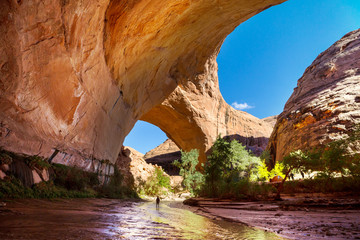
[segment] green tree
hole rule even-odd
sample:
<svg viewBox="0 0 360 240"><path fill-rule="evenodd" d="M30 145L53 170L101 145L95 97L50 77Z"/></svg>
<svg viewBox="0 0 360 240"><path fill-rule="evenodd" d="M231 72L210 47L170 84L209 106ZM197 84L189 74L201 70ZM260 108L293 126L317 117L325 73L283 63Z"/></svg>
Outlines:
<svg viewBox="0 0 360 240"><path fill-rule="evenodd" d="M304 152L300 150L292 152L283 158L282 163L284 167L283 170L285 176L278 189L277 198L280 198L281 191L283 190L283 186L290 173L301 173L319 171L316 177L322 177L327 179L327 183L338 174L345 175L349 172L352 176L356 176L360 171L359 165L360 161L360 155L351 150L351 149L356 147L360 139L360 128L358 124L349 136L339 140L333 141L325 145Z"/></svg>
<svg viewBox="0 0 360 240"><path fill-rule="evenodd" d="M191 151L187 152L181 150L181 162L177 160L174 161L173 165L174 165L180 169L180 174L183 178L183 179L182 183L186 190L190 191L191 195L196 195L200 190L204 181L204 177L203 174L196 170L196 166L197 166L199 161L198 159L199 155L199 151L196 149L192 149Z"/></svg>
<svg viewBox="0 0 360 240"><path fill-rule="evenodd" d="M208 157L208 159L205 165L205 187L208 193L213 196L218 196L219 192L219 188L223 186L228 187L232 183L237 182L242 179L249 181L252 177L252 176L257 174L257 166L261 164L260 159L256 157L249 153L243 145L235 140L229 142L219 136L214 143L211 154Z"/></svg>
<svg viewBox="0 0 360 240"><path fill-rule="evenodd" d="M205 165L205 177L206 187L210 188L212 195L216 196L218 193L218 186L217 182L224 179L229 177L229 171L231 168L231 155L232 155L229 142L219 136L218 137L212 147L212 153L208 156L207 161Z"/></svg>
<svg viewBox="0 0 360 240"><path fill-rule="evenodd" d="M244 178L248 180L257 178L258 167L261 163L260 159L247 151L245 146L235 140L234 140L230 142L230 150L231 152L230 161L232 172L231 170L233 177L234 175L240 178Z"/></svg>

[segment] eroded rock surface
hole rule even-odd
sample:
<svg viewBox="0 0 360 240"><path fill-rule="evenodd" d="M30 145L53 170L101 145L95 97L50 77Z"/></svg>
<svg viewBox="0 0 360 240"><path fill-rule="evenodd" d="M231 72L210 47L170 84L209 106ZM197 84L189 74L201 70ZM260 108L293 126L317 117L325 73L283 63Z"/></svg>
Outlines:
<svg viewBox="0 0 360 240"><path fill-rule="evenodd" d="M150 112L146 117L151 122L156 122L178 145L187 150L196 142L201 151L206 151L213 139L207 137L220 133L227 134L228 125L235 123L235 118L229 118L231 110L223 101L217 92L210 92L215 89L216 67L215 58L224 39L240 23L269 7L286 0L246 0L218 1L131 0L127 1L117 0L35 0L31 1L0 1L0 146L10 151L48 157L58 150L66 154L69 162L87 165L94 159L107 160L115 163L125 137L129 133L135 122L154 107L160 104L180 85L163 106L172 108L179 106L177 124L169 124L153 121ZM211 124L202 124L191 130L191 135L186 128L190 119L197 121L201 117L208 118L206 122L217 121L216 128ZM240 123L243 135L247 137L259 130L245 130L247 123ZM236 122L244 121L257 123L257 119L243 114ZM188 98L197 111L187 112L190 108L184 107ZM161 110L164 119L171 121L174 117ZM200 100L203 96L214 97L213 101L207 106L208 100ZM192 95L184 94L184 91L190 91ZM263 137L255 133L254 137ZM203 95L196 97L201 91ZM201 104L207 104L203 109Z"/></svg>
<svg viewBox="0 0 360 240"><path fill-rule="evenodd" d="M153 175L155 171L155 167L152 165L145 162L144 158L144 154L141 153L130 147L123 147L121 151L117 160L117 165L120 171L124 178L124 184L128 186L134 185L138 185L140 181L145 181Z"/></svg>
<svg viewBox="0 0 360 240"><path fill-rule="evenodd" d="M144 154L141 153L134 149L130 147L124 146L121 151L118 158L116 163L121 173L124 178L123 184L127 186L134 186L136 187L150 180L151 178L156 176L155 169L159 168L164 172L161 165L147 163L144 158ZM164 173L165 175L170 177L170 185L174 187L180 185L181 181L182 181L182 177L178 176L169 176L165 171Z"/></svg>
<svg viewBox="0 0 360 240"><path fill-rule="evenodd" d="M274 127L276 123L278 115L274 115L276 116L272 116L264 118L262 120L268 123L272 126Z"/></svg>
<svg viewBox="0 0 360 240"><path fill-rule="evenodd" d="M215 55L206 62L204 73L197 76L194 80L181 83L169 97L163 102L144 115L141 119L157 126L167 133L168 137L175 142L177 146L186 151L193 149L198 149L200 153L200 162L205 162L206 158L205 154L211 147L218 135L232 139L237 139L256 153L261 152L265 149L272 130L272 125L245 112L236 110L225 102L219 90L217 71L217 65Z"/></svg>
<svg viewBox="0 0 360 240"><path fill-rule="evenodd" d="M343 137L351 131L354 124L360 122L360 29L347 34L328 49L319 55L316 59L306 70L303 76L298 80L298 84L290 98L287 102L282 113L278 116L276 125L271 136L269 147L274 161L279 161L287 154L292 151L299 149L308 149Z"/></svg>
<svg viewBox="0 0 360 240"><path fill-rule="evenodd" d="M120 93L106 64L104 56L103 35L105 13L109 4L108 0L88 1L79 1L35 0L33 1L1 1L0 6L1 23L0 30L0 146L10 151L32 155L36 154L48 157L57 149L66 152L67 156L71 158L70 162L77 162L94 158L114 160L121 149L121 143L136 121L129 106L119 99Z"/></svg>
<svg viewBox="0 0 360 240"><path fill-rule="evenodd" d="M168 174L173 175L179 175L179 169L172 165L172 163L176 160L180 160L181 158L181 153L179 148L172 140L168 139L167 140L155 148L151 150L144 155L144 158L147 163L156 164L162 167Z"/></svg>

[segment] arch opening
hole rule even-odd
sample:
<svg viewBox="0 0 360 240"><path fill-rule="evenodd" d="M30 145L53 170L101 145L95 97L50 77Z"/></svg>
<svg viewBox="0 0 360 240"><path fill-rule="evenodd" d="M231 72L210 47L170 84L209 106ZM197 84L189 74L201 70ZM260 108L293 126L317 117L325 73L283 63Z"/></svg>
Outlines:
<svg viewBox="0 0 360 240"><path fill-rule="evenodd" d="M241 42L243 46L236 49L227 49L232 54L237 51L241 53L246 52L237 68L242 70L245 77L241 76L239 81L234 81L229 84L230 94L225 93L224 97L234 106L237 100L243 107L255 106L251 111L260 109L252 113L259 118L263 118L279 114L283 108L298 80L306 68L318 55L346 33L356 28L356 20L349 24L345 21L341 21L349 10L340 11L334 16L331 11L339 7L335 3L325 7L330 11L324 16L317 13L321 4L310 1L292 1L271 8L257 15L243 23L232 33L228 37L222 47L226 50L228 39L234 38L238 40L244 36L251 36ZM170 128L164 119L168 119L172 126L176 125L181 129L191 129L195 133L199 130L199 139L183 141L178 140L185 150L202 147L202 151L206 152L212 144L218 134L225 136L240 134L240 138L258 147L267 145L268 138L272 130L272 126L267 129L260 129L259 132L253 131L257 123L234 127L235 118L244 121L251 117L244 113L239 114L222 101L222 94L218 91L217 63L215 59L210 58L206 64L207 68L201 76L181 85L161 104L157 106L141 117L145 121L161 125L163 129ZM222 49L217 59L218 61L220 57L220 82L223 89L227 82L221 70L226 68L222 62ZM260 99L255 104L244 102L233 97L241 95ZM300 15L305 14L300 22L298 17L283 24L283 19L290 19L298 9ZM173 134L175 139L192 136L186 131ZM251 86L251 90L247 87L236 87L241 82L250 82L247 86ZM249 69L240 64L250 61L253 66ZM270 37L270 41L261 36L264 29ZM338 24L328 24L324 19L334 22L339 21ZM272 26L282 25L277 29L271 32ZM258 48L257 53L257 57L253 57L254 49ZM268 119L274 126L276 118ZM279 36L278 32L289 33ZM259 58L262 64L255 64ZM239 95L239 89L245 89ZM205 155L201 155L202 161L205 159ZM176 120L183 123L174 124ZM207 122L213 120L213 124ZM252 140L250 136L258 140ZM163 118L158 116L167 116Z"/></svg>
<svg viewBox="0 0 360 240"><path fill-rule="evenodd" d="M164 142L167 138L166 133L164 133L161 129L156 126L146 122L139 120L135 125L131 131L126 137L124 141L123 145L126 146L130 147L143 154L145 154L151 150L155 148Z"/></svg>
<svg viewBox="0 0 360 240"><path fill-rule="evenodd" d="M172 140L168 139L167 134L158 127L150 123L143 121L139 120L135 125L131 132L126 136L124 143L124 148L133 148L129 150L134 154L134 150L141 154L135 153L135 155L140 157L144 160L149 164L160 166L168 175L179 175L179 169L172 164L174 160L181 160L181 153L179 148Z"/></svg>

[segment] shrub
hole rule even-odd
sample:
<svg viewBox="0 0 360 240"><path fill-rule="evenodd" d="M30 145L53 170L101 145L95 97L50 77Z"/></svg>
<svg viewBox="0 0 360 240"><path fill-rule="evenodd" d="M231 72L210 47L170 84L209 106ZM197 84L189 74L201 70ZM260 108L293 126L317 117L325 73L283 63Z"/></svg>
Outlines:
<svg viewBox="0 0 360 240"><path fill-rule="evenodd" d="M354 178L350 177L343 178L336 178L329 182L326 178L308 179L289 181L284 183L283 193L289 193L287 194L296 193L323 193L346 192L351 192L356 193L360 192L360 183L359 179Z"/></svg>
<svg viewBox="0 0 360 240"><path fill-rule="evenodd" d="M159 167L155 167L155 171L156 179L157 182L160 187L164 187L170 189L171 189L170 183L170 179L169 176L166 175L163 170Z"/></svg>
<svg viewBox="0 0 360 240"><path fill-rule="evenodd" d="M125 187L121 185L122 181L122 176L116 167L113 176L110 177L109 185L99 186L99 182L98 175L95 173L87 172L75 167L72 167L59 164L50 164L45 160L38 156L23 156L1 150L0 153L0 162L3 158L7 163L11 157L11 159L16 160L24 165L24 161L31 169L48 169L50 174L50 181L34 184L31 188L23 185L23 184L19 179L12 175L8 175L4 180L0 180L0 198L72 198L95 197L104 197L117 198L132 197L136 198L137 194L130 188ZM109 164L107 160L103 162Z"/></svg>
<svg viewBox="0 0 360 240"><path fill-rule="evenodd" d="M7 164L11 164L12 162L12 156L11 158L10 154L7 153L3 151L1 152L0 153L0 165Z"/></svg>
<svg viewBox="0 0 360 240"><path fill-rule="evenodd" d="M271 171L268 170L268 166L266 165L265 160L262 160L260 164L258 165L257 170L257 174L256 176L258 181L266 181L274 177L275 176L281 176L283 179L285 176L283 173L284 169L284 165L281 163L277 162L274 167Z"/></svg>
<svg viewBox="0 0 360 240"><path fill-rule="evenodd" d="M95 173L86 172L80 169L75 167L71 167L59 164L53 164L54 178L54 183L59 186L61 186L69 190L73 190L82 191L86 189L88 187L94 186L99 184L99 182L97 174Z"/></svg>
<svg viewBox="0 0 360 240"><path fill-rule="evenodd" d="M99 193L98 196L102 197L115 198L138 198L138 196L136 192L132 189L123 185L123 177L120 172L116 166L114 166L114 173L111 177L110 175L110 179L109 183L102 186L99 186L97 189Z"/></svg>
<svg viewBox="0 0 360 240"><path fill-rule="evenodd" d="M154 196L158 195L162 195L166 194L167 190L166 189L170 190L171 188L170 183L170 179L163 171L160 167L155 167L155 171L154 174L145 181L138 179L139 185L138 183L137 192L138 192L142 195Z"/></svg>
<svg viewBox="0 0 360 240"><path fill-rule="evenodd" d="M333 189L339 187L334 187L332 182L335 176L340 174L343 178L349 174L354 178L358 178L360 171L359 162L360 164L360 157L358 153L355 153L350 149L357 144L360 139L360 125L356 125L352 133L346 138L331 142L323 146L304 152L300 150L295 151L283 158L284 172L285 176L278 189L277 198L280 198L280 194L283 189L283 185L290 173L295 172L303 174L305 172L310 172L319 171L316 178L325 179L325 184L324 189ZM345 185L345 180L342 181Z"/></svg>
<svg viewBox="0 0 360 240"><path fill-rule="evenodd" d="M27 156L25 159L25 163L32 169L36 169L34 168L41 170L50 168L51 165L45 160L44 159L40 157L35 155L36 156Z"/></svg>
<svg viewBox="0 0 360 240"><path fill-rule="evenodd" d="M20 180L12 176L10 176L3 180L0 180L0 194L1 192L0 198L32 198L34 197L32 189L24 186Z"/></svg>

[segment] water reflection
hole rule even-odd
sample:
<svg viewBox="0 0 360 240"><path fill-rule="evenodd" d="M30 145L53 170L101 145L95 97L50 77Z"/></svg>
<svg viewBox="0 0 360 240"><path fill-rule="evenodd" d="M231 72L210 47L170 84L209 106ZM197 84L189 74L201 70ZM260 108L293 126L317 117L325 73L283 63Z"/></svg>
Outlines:
<svg viewBox="0 0 360 240"><path fill-rule="evenodd" d="M242 225L220 220L212 220L198 215L188 210L173 206L182 206L181 203L168 202L160 204L158 211L154 202L137 202L103 199L63 199L52 201L32 199L34 200L18 200L7 203L6 207L0 208L0 239L85 239L162 239L254 239L258 240L267 239L282 239L274 234L251 228Z"/></svg>
<svg viewBox="0 0 360 240"><path fill-rule="evenodd" d="M137 206L136 214L131 210L132 214L125 213L120 215L119 218L126 221L122 221L117 228L118 233L113 232L114 236L121 236L127 239L258 239L282 239L274 234L259 230L254 229L243 225L228 222L220 220L212 220L193 213L189 210L170 207L168 203L162 203L159 210L157 210L154 203L142 203Z"/></svg>

